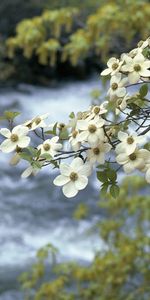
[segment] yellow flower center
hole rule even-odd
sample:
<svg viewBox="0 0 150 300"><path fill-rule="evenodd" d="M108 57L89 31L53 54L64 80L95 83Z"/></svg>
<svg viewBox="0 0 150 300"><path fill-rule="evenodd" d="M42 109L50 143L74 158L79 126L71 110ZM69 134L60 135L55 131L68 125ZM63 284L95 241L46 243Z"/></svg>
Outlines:
<svg viewBox="0 0 150 300"><path fill-rule="evenodd" d="M96 106L94 109L94 113L97 114L100 112L100 107Z"/></svg>
<svg viewBox="0 0 150 300"><path fill-rule="evenodd" d="M49 151L51 147L48 143L47 143L43 145L43 149L46 151Z"/></svg>
<svg viewBox="0 0 150 300"><path fill-rule="evenodd" d="M116 90L118 88L118 84L117 83L113 83L111 86L112 90Z"/></svg>
<svg viewBox="0 0 150 300"><path fill-rule="evenodd" d="M134 70L137 72L139 72L141 70L141 66L139 64L135 64L134 66Z"/></svg>
<svg viewBox="0 0 150 300"><path fill-rule="evenodd" d="M112 69L115 70L118 68L118 64L116 63L115 62L112 66Z"/></svg>
<svg viewBox="0 0 150 300"><path fill-rule="evenodd" d="M11 139L12 142L16 142L20 139L19 138L17 134L12 134L10 139Z"/></svg>
<svg viewBox="0 0 150 300"><path fill-rule="evenodd" d="M136 160L137 157L136 153L133 153L129 155L130 160L132 161Z"/></svg>
<svg viewBox="0 0 150 300"><path fill-rule="evenodd" d="M98 147L93 149L93 153L96 155L99 155L100 151L100 149Z"/></svg>
<svg viewBox="0 0 150 300"><path fill-rule="evenodd" d="M70 180L74 182L78 179L78 174L74 172L73 171L70 175Z"/></svg>
<svg viewBox="0 0 150 300"><path fill-rule="evenodd" d="M34 121L36 125L39 125L41 121L41 119L42 118L38 117L37 118L36 117Z"/></svg>
<svg viewBox="0 0 150 300"><path fill-rule="evenodd" d="M79 132L75 130L75 131L72 132L72 137L75 139L78 133Z"/></svg>
<svg viewBox="0 0 150 300"><path fill-rule="evenodd" d="M97 128L94 124L90 124L92 125L89 125L88 130L90 133L95 133L97 129Z"/></svg>
<svg viewBox="0 0 150 300"><path fill-rule="evenodd" d="M133 137L128 137L127 140L127 142L129 145L134 143L134 141Z"/></svg>

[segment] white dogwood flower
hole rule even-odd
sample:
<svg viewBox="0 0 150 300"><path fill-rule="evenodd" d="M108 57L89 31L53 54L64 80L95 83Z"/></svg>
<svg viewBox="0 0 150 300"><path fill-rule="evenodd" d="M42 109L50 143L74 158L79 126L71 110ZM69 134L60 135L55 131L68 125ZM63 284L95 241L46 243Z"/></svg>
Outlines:
<svg viewBox="0 0 150 300"><path fill-rule="evenodd" d="M132 84L137 83L140 79L140 77L150 77L150 70L148 70L150 67L150 61L146 59L145 58L142 53L138 53L135 57L131 58L130 56L126 55L124 57L125 65L122 66L122 71L128 73L128 78L130 83Z"/></svg>
<svg viewBox="0 0 150 300"><path fill-rule="evenodd" d="M118 139L122 142L120 143L116 146L116 151L117 153L122 152L128 153L126 154L129 155L134 152L137 147L137 145L138 145L142 144L145 140L145 136L137 136L137 134L136 133L130 134L120 131L118 133Z"/></svg>
<svg viewBox="0 0 150 300"><path fill-rule="evenodd" d="M76 151L80 149L81 144L82 143L78 141L79 130L78 132L78 130L74 130L70 135L69 142L70 143L73 150Z"/></svg>
<svg viewBox="0 0 150 300"><path fill-rule="evenodd" d="M126 109L127 105L127 100L130 99L128 94L126 95L125 96L121 98L117 98L116 101L116 107L115 111L116 115L120 114L122 110L123 111Z"/></svg>
<svg viewBox="0 0 150 300"><path fill-rule="evenodd" d="M37 128L43 128L48 127L45 122L45 119L47 119L49 115L47 112L46 114L40 115L42 116L37 116L34 118L25 122L24 121L24 125L28 127L30 131L31 130L35 130Z"/></svg>
<svg viewBox="0 0 150 300"><path fill-rule="evenodd" d="M118 97L124 97L126 93L126 90L125 85L127 82L127 78L123 78L122 80L122 76L121 73L117 73L117 74L111 77L110 83L110 87L108 91L108 96L109 94L110 98L112 98L117 96Z"/></svg>
<svg viewBox="0 0 150 300"><path fill-rule="evenodd" d="M101 72L102 77L103 76L106 76L110 74L113 75L114 75L118 72L119 72L121 67L123 63L121 60L120 62L118 58L117 60L115 57L113 57L109 59L107 63L108 68Z"/></svg>
<svg viewBox="0 0 150 300"><path fill-rule="evenodd" d="M99 106L97 105L92 106L91 105L89 114L86 119L89 120L91 120L95 118L96 117L98 117L106 113L107 113L108 110L107 110L106 106L108 105L108 101L105 101L100 105Z"/></svg>
<svg viewBox="0 0 150 300"><path fill-rule="evenodd" d="M49 154L53 157L58 153L56 152L62 149L62 144L58 143L59 138L60 137L56 136L50 139L45 140L43 144L41 144L37 147L39 151L40 149L41 151L41 155L45 153Z"/></svg>
<svg viewBox="0 0 150 300"><path fill-rule="evenodd" d="M117 163L121 165L123 165L124 172L128 174L132 172L136 169L142 170L143 169L145 165L145 161L148 157L149 155L149 151L145 149L139 149L141 150L136 149L133 153L129 155L125 153L124 152L119 154L116 158Z"/></svg>
<svg viewBox="0 0 150 300"><path fill-rule="evenodd" d="M77 128L82 131L78 136L78 141L81 142L87 142L92 146L96 146L100 141L104 141L104 131L102 127L104 125L105 121L101 118L96 118L92 120L86 120L88 119L83 120L79 120L77 123Z"/></svg>
<svg viewBox="0 0 150 300"><path fill-rule="evenodd" d="M60 165L60 169L61 175L57 176L54 180L54 184L57 186L63 186L63 193L66 197L70 198L76 196L78 192L86 187L88 183L88 177L91 173L91 165L88 163L84 163L82 159L78 157L72 161L70 165L69 164L61 163Z"/></svg>
<svg viewBox="0 0 150 300"><path fill-rule="evenodd" d="M105 154L109 152L111 150L112 146L108 143L100 143L98 146L87 151L87 159L91 162L89 163L94 163L98 162L100 164L104 164L105 162Z"/></svg>
<svg viewBox="0 0 150 300"><path fill-rule="evenodd" d="M9 153L15 150L17 148L15 147L23 148L27 147L29 145L30 141L30 137L27 136L29 129L25 126L21 125L17 125L19 126L14 127L12 131L6 128L2 128L0 131L0 134L7 138L2 142L0 146L0 150L5 153Z"/></svg>

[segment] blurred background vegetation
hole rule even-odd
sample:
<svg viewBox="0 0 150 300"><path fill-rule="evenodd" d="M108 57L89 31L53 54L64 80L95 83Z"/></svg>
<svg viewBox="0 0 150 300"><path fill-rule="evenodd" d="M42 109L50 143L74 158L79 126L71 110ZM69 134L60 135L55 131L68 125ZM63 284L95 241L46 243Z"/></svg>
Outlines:
<svg viewBox="0 0 150 300"><path fill-rule="evenodd" d="M97 252L90 265L86 266L72 262L61 264L57 263L57 250L53 245L48 245L38 251L37 256L37 261L28 272L23 273L20 278L20 282L25 296L25 300L119 300L150 300L150 267L149 263L150 259L150 238L149 234L150 216L150 199L145 181L144 179L135 176L124 179L121 188L120 196L115 199L108 195L97 202L97 206L103 209L103 216L91 230L98 232L100 236L105 242L106 248ZM85 204L79 204L73 216L77 219L85 218L89 211Z"/></svg>
<svg viewBox="0 0 150 300"><path fill-rule="evenodd" d="M111 0L88 0L84 1L74 0L57 0L53 1L49 0L32 0L28 1L16 0L4 0L0 6L0 48L1 72L0 79L3 84L9 78L14 82L19 81L48 84L52 78L61 78L73 76L75 78L83 78L89 75L92 71L96 70L99 72L110 55L118 55L123 51L127 51L140 40L148 37L150 30L150 4L148 0L128 0L124 1L120 0L115 1Z"/></svg>

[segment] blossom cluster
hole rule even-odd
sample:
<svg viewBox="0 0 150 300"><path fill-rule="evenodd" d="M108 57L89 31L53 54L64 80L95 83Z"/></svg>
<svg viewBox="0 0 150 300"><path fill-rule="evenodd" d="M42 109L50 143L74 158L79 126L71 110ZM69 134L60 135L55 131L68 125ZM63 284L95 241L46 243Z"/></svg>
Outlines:
<svg viewBox="0 0 150 300"><path fill-rule="evenodd" d="M88 183L88 178L92 173L95 166L97 169L98 179L102 182L101 189L110 190L114 195L117 188L117 173L122 169L127 175L136 170L145 174L146 181L150 184L150 103L148 91L148 86L150 82L150 37L145 41L141 41L136 48L129 52L122 54L120 58L113 57L108 60L107 67L100 75L109 77L110 83L106 98L103 102L96 105L91 105L85 112L71 113L67 124L60 123L50 124L46 121L48 114L37 116L30 120L26 121L22 124L13 127L14 117L13 111L4 117L9 121L10 128L0 128L0 134L5 138L0 145L0 151L7 153L14 152L10 162L13 165L17 164L21 159L28 161L29 165L22 175L24 178L38 173L42 167L49 165L59 168L60 174L54 180L55 186L62 186L63 193L68 198L76 196L78 192L86 187ZM35 145L33 134L40 140L40 144ZM67 159L67 163L63 161Z"/></svg>

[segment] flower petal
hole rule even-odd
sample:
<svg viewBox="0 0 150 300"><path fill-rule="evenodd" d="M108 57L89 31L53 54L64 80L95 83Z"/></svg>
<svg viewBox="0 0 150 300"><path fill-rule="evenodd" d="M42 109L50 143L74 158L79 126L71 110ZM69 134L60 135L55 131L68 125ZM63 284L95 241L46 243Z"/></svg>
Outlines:
<svg viewBox="0 0 150 300"><path fill-rule="evenodd" d="M14 151L17 145L16 143L13 143L9 140L11 139L6 139L5 142L4 140L0 146L0 150L5 153L9 153L13 151Z"/></svg>
<svg viewBox="0 0 150 300"><path fill-rule="evenodd" d="M79 179L75 181L75 187L78 189L76 190L81 190L85 188L87 186L88 182L88 178L85 176L82 175L77 178Z"/></svg>
<svg viewBox="0 0 150 300"><path fill-rule="evenodd" d="M77 188L75 186L74 182L71 181L69 182L65 185L64 184L62 191L63 189L63 194L68 198L70 198L76 196L78 192Z"/></svg>
<svg viewBox="0 0 150 300"><path fill-rule="evenodd" d="M28 135L26 134L30 131L29 130L26 126L21 125L17 125L17 126L13 128L12 133L15 134L16 134L20 136L24 135Z"/></svg>
<svg viewBox="0 0 150 300"><path fill-rule="evenodd" d="M67 176L61 175L59 175L54 179L53 183L57 186L62 186L69 182L70 180L71 179Z"/></svg>
<svg viewBox="0 0 150 300"><path fill-rule="evenodd" d="M69 176L71 172L71 169L70 165L63 163L61 163L60 166L60 171L62 175Z"/></svg>
<svg viewBox="0 0 150 300"><path fill-rule="evenodd" d="M6 128L1 128L0 130L0 134L7 138L10 138L11 134L10 130Z"/></svg>
<svg viewBox="0 0 150 300"><path fill-rule="evenodd" d="M20 148L24 148L28 146L30 142L30 137L26 136L22 136L19 138L19 142L18 140L17 144Z"/></svg>
<svg viewBox="0 0 150 300"><path fill-rule="evenodd" d="M73 170L74 171L78 172L78 171L81 167L81 165L82 167L84 163L82 159L78 157L74 159L71 163L71 165L70 165Z"/></svg>

